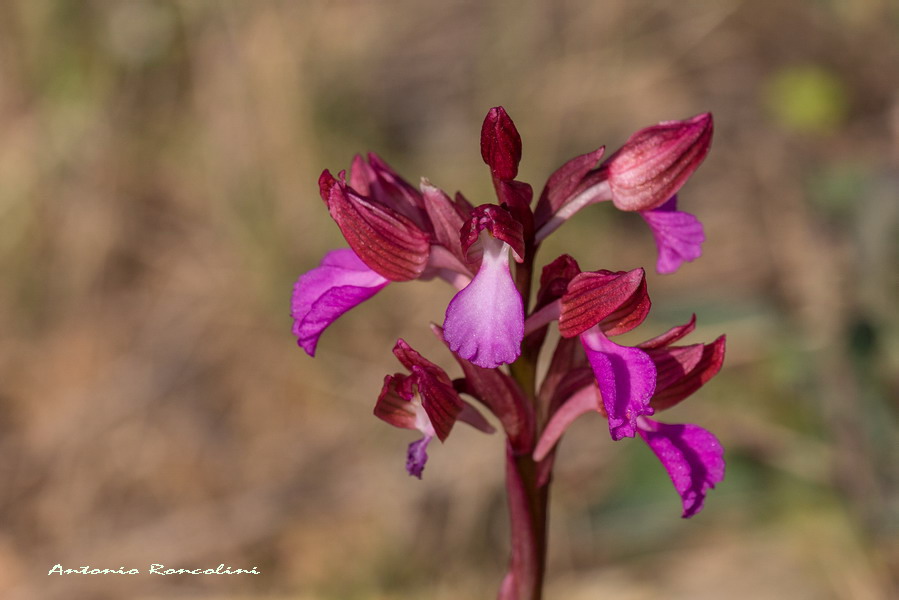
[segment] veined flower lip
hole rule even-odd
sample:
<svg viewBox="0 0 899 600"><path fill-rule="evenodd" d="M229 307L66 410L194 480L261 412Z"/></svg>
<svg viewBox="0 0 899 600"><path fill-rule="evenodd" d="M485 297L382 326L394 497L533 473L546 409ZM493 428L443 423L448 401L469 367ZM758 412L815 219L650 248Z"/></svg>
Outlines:
<svg viewBox="0 0 899 600"><path fill-rule="evenodd" d="M447 308L444 324L444 336L452 351L479 366L486 368L494 368L512 362L518 357L524 333L524 313L522 300L512 279L508 261L509 245L485 232L482 234L483 254L481 267L474 279L452 299Z"/></svg>

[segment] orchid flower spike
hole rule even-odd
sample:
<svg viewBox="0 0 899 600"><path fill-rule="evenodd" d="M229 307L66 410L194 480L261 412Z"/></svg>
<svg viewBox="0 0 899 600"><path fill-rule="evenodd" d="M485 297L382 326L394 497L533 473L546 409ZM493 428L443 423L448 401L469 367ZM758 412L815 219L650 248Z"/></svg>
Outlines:
<svg viewBox="0 0 899 600"><path fill-rule="evenodd" d="M710 343L676 345L695 328L695 318L644 342L628 346L615 339L643 324L652 308L644 269L582 271L576 259L564 254L545 265L532 296L536 255L544 240L584 207L601 202L640 216L650 228L657 250L656 271L666 275L701 256L706 235L698 218L678 209L678 193L709 152L713 130L711 114L662 123L636 131L621 148L607 156L604 145L566 161L548 178L535 204L532 185L517 180L522 154L522 138L507 111L500 105L489 110L481 127L480 154L490 173L496 202L474 206L458 191L452 197L423 177L417 189L375 154L354 157L350 171L321 172L319 194L349 247L327 252L320 264L297 279L291 301L294 334L301 349L314 356L321 335L338 318L393 283L442 279L456 290L440 324L431 323L431 330L451 354L462 374L455 379L400 338L392 350L404 369L385 376L373 414L390 425L419 432L405 451L405 468L412 477L422 478L433 439L445 442L458 420L489 434L495 430L471 401L490 413L505 437L505 463L512 555L498 596L503 600L540 598L545 556L547 501L558 443L571 423L584 413L599 413L612 440L639 439L646 443L667 473L681 501L683 518L699 514L707 495L725 476L724 450L716 436L698 425L659 422L656 415L686 399L719 372L724 359L725 336Z"/></svg>

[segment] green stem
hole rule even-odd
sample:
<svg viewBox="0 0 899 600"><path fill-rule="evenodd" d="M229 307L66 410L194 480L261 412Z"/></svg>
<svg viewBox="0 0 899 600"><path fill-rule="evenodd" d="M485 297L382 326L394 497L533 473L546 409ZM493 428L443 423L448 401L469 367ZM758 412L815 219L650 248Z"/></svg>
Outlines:
<svg viewBox="0 0 899 600"><path fill-rule="evenodd" d="M506 486L509 505L512 553L508 572L499 595L500 600L541 600L547 555L547 535L549 484L539 485L539 465L533 459L530 452L516 454L508 444L506 460ZM526 350L510 368L510 373L527 396L537 415L536 398L536 364L538 348L530 352ZM516 278L520 289L530 289L530 264L522 264ZM543 425L535 422L534 444ZM526 307L528 297L522 292ZM527 271L527 276L520 276L521 271Z"/></svg>

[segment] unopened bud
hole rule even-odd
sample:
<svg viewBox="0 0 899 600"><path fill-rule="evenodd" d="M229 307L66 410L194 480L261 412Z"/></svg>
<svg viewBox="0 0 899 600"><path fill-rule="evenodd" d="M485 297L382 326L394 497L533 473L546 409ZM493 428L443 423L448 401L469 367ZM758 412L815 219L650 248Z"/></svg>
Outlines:
<svg viewBox="0 0 899 600"><path fill-rule="evenodd" d="M613 202L622 211L637 211L650 210L662 204L675 194L702 162L709 150L713 131L713 121L710 113L704 113L687 120L665 122L636 132L605 164Z"/></svg>

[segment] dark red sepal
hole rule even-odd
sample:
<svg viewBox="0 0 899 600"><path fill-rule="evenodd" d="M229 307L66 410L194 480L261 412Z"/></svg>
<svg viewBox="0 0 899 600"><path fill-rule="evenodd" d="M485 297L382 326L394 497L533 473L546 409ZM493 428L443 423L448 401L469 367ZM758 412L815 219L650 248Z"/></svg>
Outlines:
<svg viewBox="0 0 899 600"><path fill-rule="evenodd" d="M576 260L568 254L562 254L550 263L544 266L541 273L539 289L537 295L537 300L534 311L538 310L544 306L564 296L570 283L581 271Z"/></svg>
<svg viewBox="0 0 899 600"><path fill-rule="evenodd" d="M690 333L695 329L696 319L696 315L693 314L689 322L683 325L677 326L672 328L663 334L637 345L637 347L646 350L668 346L684 337Z"/></svg>
<svg viewBox="0 0 899 600"><path fill-rule="evenodd" d="M422 400L422 406L430 419L436 434L441 441L445 440L463 408L463 403L453 386L452 381L443 369L423 357L403 340L399 339L393 350L395 355L405 367L411 371L410 379L415 383Z"/></svg>
<svg viewBox="0 0 899 600"><path fill-rule="evenodd" d="M404 374L398 373L385 376L383 385L374 409L375 416L395 427L410 429L416 429L416 417L414 409L411 404L412 395L410 391L410 377Z"/></svg>
<svg viewBox="0 0 899 600"><path fill-rule="evenodd" d="M725 354L726 337L722 335L710 344L682 347L654 348L646 351L655 364L658 374L657 386L650 403L656 411L670 408L692 394L718 373L723 363ZM696 346L701 346L701 352L698 352Z"/></svg>
<svg viewBox="0 0 899 600"><path fill-rule="evenodd" d="M542 192L534 213L536 227L539 228L549 220L551 216L576 195L588 187L591 182L587 177L588 173L596 167L604 152L604 146L594 151L575 157L564 164L550 176Z"/></svg>
<svg viewBox="0 0 899 600"><path fill-rule="evenodd" d="M413 221L417 226L424 230L429 228L425 214L421 193L400 176L387 162L374 153L369 153L366 160L360 155L355 156L350 171L349 185L357 192L394 210Z"/></svg>
<svg viewBox="0 0 899 600"><path fill-rule="evenodd" d="M320 195L326 205L328 204L331 190L332 188L337 182L329 170L325 169L321 174L318 181L319 185Z"/></svg>
<svg viewBox="0 0 899 600"><path fill-rule="evenodd" d="M458 202L454 202L446 193L430 184L427 180L423 180L421 184L424 201L424 205L433 229L434 237L439 244L445 247L464 264L468 261L460 245L460 231L466 219L468 211L463 212Z"/></svg>
<svg viewBox="0 0 899 600"><path fill-rule="evenodd" d="M607 336L616 335L627 332L639 325L647 317L650 307L650 300L646 288L645 273L641 267L627 272L613 272L604 270L580 273L569 283L567 291L561 302L561 313L559 321L559 329L562 337L573 337L598 324Z"/></svg>
<svg viewBox="0 0 899 600"><path fill-rule="evenodd" d="M382 203L363 197L343 182L335 180L326 169L319 180L321 191L331 214L351 248L367 266L384 277L394 281L404 281L418 278L427 264L430 246L428 235L410 220Z"/></svg>

